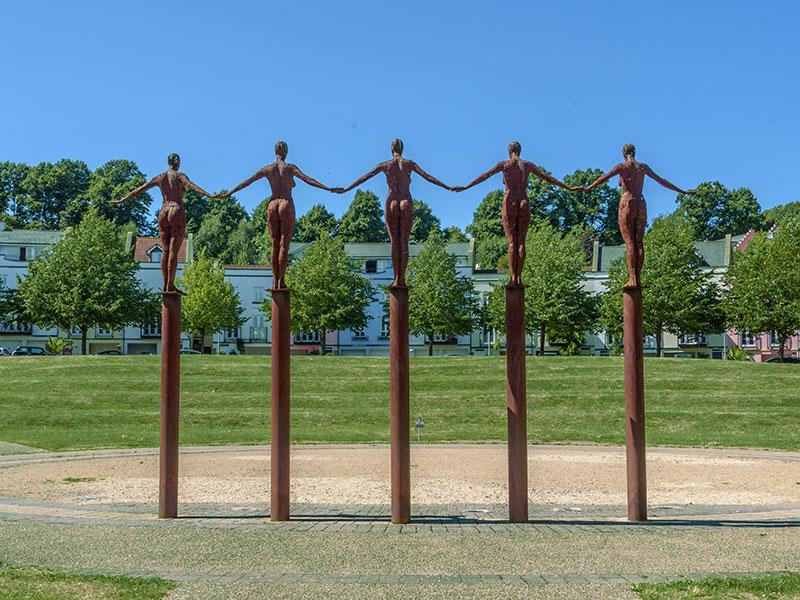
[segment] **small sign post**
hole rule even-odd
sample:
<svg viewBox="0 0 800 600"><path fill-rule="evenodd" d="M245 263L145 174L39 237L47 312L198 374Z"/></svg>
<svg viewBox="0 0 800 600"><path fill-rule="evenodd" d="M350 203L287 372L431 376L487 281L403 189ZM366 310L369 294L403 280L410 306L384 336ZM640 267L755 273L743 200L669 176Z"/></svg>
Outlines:
<svg viewBox="0 0 800 600"><path fill-rule="evenodd" d="M415 427L417 434L417 439L418 443L420 441L421 431L424 427L425 423L421 418L417 418L415 423Z"/></svg>

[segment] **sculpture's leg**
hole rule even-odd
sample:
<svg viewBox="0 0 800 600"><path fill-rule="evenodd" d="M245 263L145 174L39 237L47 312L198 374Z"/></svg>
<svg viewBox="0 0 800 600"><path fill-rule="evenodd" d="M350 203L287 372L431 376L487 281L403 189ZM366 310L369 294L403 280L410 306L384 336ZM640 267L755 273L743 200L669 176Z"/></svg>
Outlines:
<svg viewBox="0 0 800 600"><path fill-rule="evenodd" d="M295 209L293 203L285 200L280 208L280 246L279 259L281 274L281 287L286 287L285 278L289 256L289 248L295 225Z"/></svg>
<svg viewBox="0 0 800 600"><path fill-rule="evenodd" d="M625 407L626 417L626 462L628 509L628 519L632 521L643 521L647 519L646 469L645 446L645 417L644 394L642 304L641 287L623 289Z"/></svg>
<svg viewBox="0 0 800 600"><path fill-rule="evenodd" d="M178 486L179 442L180 366L180 341L181 299L179 293L167 291L162 295L162 346L160 426L159 477L159 518L177 518Z"/></svg>
<svg viewBox="0 0 800 600"><path fill-rule="evenodd" d="M391 286L404 285L404 281L401 280L403 273L402 245L400 232L399 209L399 202L395 200L391 200L386 202L385 213L386 225L391 247L391 257L394 276Z"/></svg>
<svg viewBox="0 0 800 600"><path fill-rule="evenodd" d="M400 283L405 286L405 276L409 260L409 246L411 230L413 222L413 203L409 198L400 202L399 224L400 236L400 266L401 272Z"/></svg>
<svg viewBox="0 0 800 600"><path fill-rule="evenodd" d="M289 519L290 485L290 354L291 344L290 321L290 290L272 288L272 300L271 413L271 504L270 517L271 521L285 521Z"/></svg>
<svg viewBox="0 0 800 600"><path fill-rule="evenodd" d="M526 396L524 290L523 286L509 284L506 288L506 313L507 347L506 355L507 371L508 468L509 492L509 521L514 522L526 522L528 518L528 472L527 449Z"/></svg>
<svg viewBox="0 0 800 600"><path fill-rule="evenodd" d="M162 274L162 291L171 291L169 287L170 256L172 232L165 215L160 214L167 209L162 208L159 214L159 236L162 248L162 254L160 263Z"/></svg>
<svg viewBox="0 0 800 600"><path fill-rule="evenodd" d="M271 266L273 277L273 289L279 289L285 287L282 282L283 274L281 271L280 252L281 226L277 200L274 199L269 203L267 215L268 225L271 241Z"/></svg>
<svg viewBox="0 0 800 600"><path fill-rule="evenodd" d="M410 451L409 358L408 301L408 286L389 286L390 302L390 409L391 431L391 522L397 524L410 522Z"/></svg>
<svg viewBox="0 0 800 600"><path fill-rule="evenodd" d="M169 254L170 259L169 268L169 278L167 284L169 286L168 290L175 290L175 282L179 260L179 252L183 242L184 236L184 231L183 226L179 228L175 228L176 233L174 234L170 243Z"/></svg>

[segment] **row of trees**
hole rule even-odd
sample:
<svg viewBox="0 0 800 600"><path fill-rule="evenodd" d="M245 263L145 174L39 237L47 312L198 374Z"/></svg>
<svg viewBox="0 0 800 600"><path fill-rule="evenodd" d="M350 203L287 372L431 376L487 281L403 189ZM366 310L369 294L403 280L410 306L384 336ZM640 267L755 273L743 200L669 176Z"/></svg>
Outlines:
<svg viewBox="0 0 800 600"><path fill-rule="evenodd" d="M800 220L789 218L777 229L756 234L744 252L737 252L729 270L721 277L707 270L696 250L692 224L680 215L657 218L645 236L645 261L642 272L645 335L655 336L659 356L664 333L717 332L729 327L754 333L775 332L782 356L788 339L800 326ZM29 264L29 274L19 282L17 293L0 289L0 320L30 322L45 328L57 327L67 331L80 330L84 353L88 331L96 326L115 330L127 325L158 324L160 301L155 291L144 289L136 276L138 265L124 250L124 230L92 209L61 241ZM564 233L546 220L539 220L528 233L528 255L523 274L526 285L526 322L529 334L538 333L541 352L547 339L569 353L580 351L586 331L606 330L620 340L622 331L621 286L626 278L624 256L611 264L606 292L593 296L585 290L584 251L580 228ZM346 254L342 237L321 236L288 268L287 281L293 289L292 325L294 331L319 332L322 341L328 331L365 328L369 309L379 293L362 273L363 267ZM424 335L432 352L435 337L466 334L479 327L491 327L502 333L505 326L503 285L495 286L485 303L480 302L471 279L459 276L454 257L447 254L446 240L440 231L433 231L409 266L410 300L410 328L413 334ZM236 290L226 281L220 262L201 251L185 272L182 284L188 290L183 309L185 331L202 336L241 326L246 319ZM262 307L269 318L269 305Z"/></svg>

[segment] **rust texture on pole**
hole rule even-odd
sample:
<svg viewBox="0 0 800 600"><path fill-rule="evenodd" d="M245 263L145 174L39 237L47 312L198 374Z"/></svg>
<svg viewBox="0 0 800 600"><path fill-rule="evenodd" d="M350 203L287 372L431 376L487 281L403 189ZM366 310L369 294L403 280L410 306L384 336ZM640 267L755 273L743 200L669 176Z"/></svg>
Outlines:
<svg viewBox="0 0 800 600"><path fill-rule="evenodd" d="M528 470L527 447L526 393L525 348L525 320L524 285L507 285L506 290L506 313L507 349L506 353L507 375L508 460L509 496L509 521L514 522L526 522L528 518Z"/></svg>
<svg viewBox="0 0 800 600"><path fill-rule="evenodd" d="M271 395L271 500L270 521L285 521L289 519L290 485L290 358L291 344L290 321L290 289L271 289L272 299Z"/></svg>
<svg viewBox="0 0 800 600"><path fill-rule="evenodd" d="M410 494L410 418L409 395L409 362L408 287L404 285L393 285L388 288L390 296L390 410L391 432L391 521L396 525L410 522L411 505Z"/></svg>
<svg viewBox="0 0 800 600"><path fill-rule="evenodd" d="M164 291L162 298L161 396L160 413L159 489L159 518L177 518L179 462L179 422L180 388L180 343L181 297L177 291Z"/></svg>
<svg viewBox="0 0 800 600"><path fill-rule="evenodd" d="M645 415L644 392L642 301L641 286L623 290L625 406L626 420L626 461L628 512L628 519L632 521L647 521L646 470L645 445Z"/></svg>

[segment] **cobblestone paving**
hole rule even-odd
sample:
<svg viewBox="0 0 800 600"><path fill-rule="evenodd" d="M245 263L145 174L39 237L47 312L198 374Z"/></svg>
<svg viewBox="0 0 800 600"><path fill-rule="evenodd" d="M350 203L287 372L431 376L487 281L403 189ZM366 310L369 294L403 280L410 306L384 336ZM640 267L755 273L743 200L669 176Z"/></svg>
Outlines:
<svg viewBox="0 0 800 600"><path fill-rule="evenodd" d="M390 525L388 505L291 505L291 522L270 523L268 505L181 504L177 520L158 520L155 506L143 504L73 504L0 497L0 562L74 572L164 577L181 583L173 598L346 597L437 597L630 598L630 584L716 577L738 577L799 570L800 504L765 506L651 506L652 521L632 524L624 520L624 507L605 506L577 508L531 505L529 524L509 524L504 505L413 506L411 525ZM39 461L72 460L154 452L150 449L85 453L35 454L0 456L0 469Z"/></svg>

